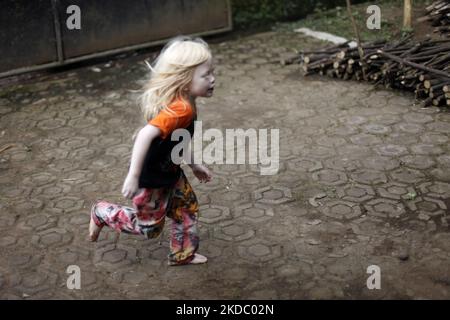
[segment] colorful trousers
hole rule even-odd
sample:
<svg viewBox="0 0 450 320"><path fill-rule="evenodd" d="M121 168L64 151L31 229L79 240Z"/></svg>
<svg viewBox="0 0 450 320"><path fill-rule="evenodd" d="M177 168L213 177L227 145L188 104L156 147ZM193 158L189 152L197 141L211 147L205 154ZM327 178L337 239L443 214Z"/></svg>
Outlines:
<svg viewBox="0 0 450 320"><path fill-rule="evenodd" d="M91 215L94 221L98 226L102 226L106 225L120 232L145 235L148 238L155 238L162 232L165 222L165 217L167 216L172 219L170 243L169 265L187 264L193 259L199 244L199 239L197 227L198 219L198 203L194 191L182 171L181 177L172 188L141 189L133 199L133 208L110 203L103 201L98 201L92 206Z"/></svg>

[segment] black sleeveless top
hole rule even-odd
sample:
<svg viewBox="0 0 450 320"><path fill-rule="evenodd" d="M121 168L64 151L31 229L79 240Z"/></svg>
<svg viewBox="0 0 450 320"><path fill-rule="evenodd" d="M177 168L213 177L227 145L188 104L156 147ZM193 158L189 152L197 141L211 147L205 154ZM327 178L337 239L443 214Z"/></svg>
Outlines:
<svg viewBox="0 0 450 320"><path fill-rule="evenodd" d="M169 135L164 139L158 137L153 140L145 157L143 166L139 180L139 188L154 188L171 187L177 182L181 175L181 166L172 162L171 155L172 150L177 144L182 143L182 138L178 141L171 141L171 135ZM189 131L191 138L192 138L194 131L194 121L197 119L196 112L188 127L184 128Z"/></svg>

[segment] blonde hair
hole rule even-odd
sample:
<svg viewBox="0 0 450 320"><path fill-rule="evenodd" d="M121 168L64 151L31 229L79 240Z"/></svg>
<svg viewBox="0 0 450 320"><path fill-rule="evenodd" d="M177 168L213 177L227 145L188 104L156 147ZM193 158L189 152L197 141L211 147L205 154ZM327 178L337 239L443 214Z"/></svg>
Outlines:
<svg viewBox="0 0 450 320"><path fill-rule="evenodd" d="M187 100L187 95L185 90L188 90L190 84L196 67L205 62L212 57L208 44L200 38L193 38L186 36L177 36L169 41L163 48L161 52L152 65L147 64L151 71L150 78L146 83L144 87L144 91L139 98L142 112L146 121L148 121L155 117L160 111L164 109L170 112L169 106L173 101L178 99Z"/></svg>

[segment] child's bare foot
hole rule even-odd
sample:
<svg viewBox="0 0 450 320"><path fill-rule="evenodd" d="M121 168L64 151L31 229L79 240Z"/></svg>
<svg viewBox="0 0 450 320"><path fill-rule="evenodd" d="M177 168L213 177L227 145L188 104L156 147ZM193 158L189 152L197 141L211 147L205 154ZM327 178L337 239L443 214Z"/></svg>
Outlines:
<svg viewBox="0 0 450 320"><path fill-rule="evenodd" d="M200 254L195 253L193 261L192 259L189 264L201 264L206 263L208 259L206 259L208 258Z"/></svg>
<svg viewBox="0 0 450 320"><path fill-rule="evenodd" d="M96 242L98 238L100 233L103 226L97 226L97 225L92 217L93 216L91 216L89 228L89 237L90 241L95 242Z"/></svg>
<svg viewBox="0 0 450 320"><path fill-rule="evenodd" d="M195 255L194 253L194 257L189 263L181 264L176 263L174 262L170 262L169 260L169 266L177 266L193 264L202 264L206 263L208 259L204 256L196 253Z"/></svg>

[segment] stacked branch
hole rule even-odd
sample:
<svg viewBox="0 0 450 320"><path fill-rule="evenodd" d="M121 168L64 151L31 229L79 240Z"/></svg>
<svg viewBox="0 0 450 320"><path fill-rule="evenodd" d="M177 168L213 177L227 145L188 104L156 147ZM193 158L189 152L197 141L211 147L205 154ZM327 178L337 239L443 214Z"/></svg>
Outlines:
<svg viewBox="0 0 450 320"><path fill-rule="evenodd" d="M417 20L420 22L427 21L434 27L434 32L439 33L445 37L450 37L450 0L440 0L432 3L430 6L426 7L427 14Z"/></svg>
<svg viewBox="0 0 450 320"><path fill-rule="evenodd" d="M303 51L291 63L300 62L306 75L316 73L346 80L364 80L363 75L366 75L367 80L378 85L383 85L388 88L396 88L413 91L418 99L424 99L424 106L433 105L437 106L450 105L450 39L442 40L434 40L428 39L421 42L413 42L410 37L399 41L391 43L380 41L362 44L364 55L362 61L356 48L351 47L346 43L314 51Z"/></svg>

